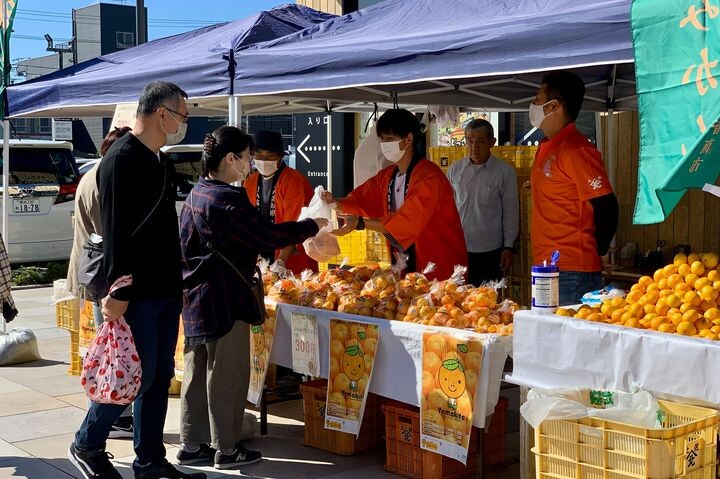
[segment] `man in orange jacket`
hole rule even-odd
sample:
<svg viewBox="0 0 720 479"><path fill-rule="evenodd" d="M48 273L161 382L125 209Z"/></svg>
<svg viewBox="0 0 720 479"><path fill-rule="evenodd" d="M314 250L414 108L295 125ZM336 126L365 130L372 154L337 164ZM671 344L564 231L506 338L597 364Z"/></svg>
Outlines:
<svg viewBox="0 0 720 479"><path fill-rule="evenodd" d="M298 220L302 206L307 206L313 194L313 190L308 180L299 172L289 167L283 161L284 151L281 133L273 131L260 131L255 134L255 165L256 171L243 183L251 203L266 217L274 223ZM318 268L317 262L307 256L302 245L298 244L275 251L271 250L262 253L265 258L289 269L297 275L308 269L317 272Z"/></svg>
<svg viewBox="0 0 720 479"><path fill-rule="evenodd" d="M345 235L356 229L368 229L385 234L393 251L403 253L408 256L407 272L422 271L430 261L436 264L436 269L429 277L444 280L451 276L456 265L467 266L468 262L464 235L451 184L438 166L423 158L417 149L421 135L419 122L411 112L403 109L391 109L381 116L376 126L383 154L393 165L385 168L354 190L345 198L335 199L330 192L325 193L324 200L329 203L337 203L339 212L345 214L345 225L335 232L339 235Z"/></svg>

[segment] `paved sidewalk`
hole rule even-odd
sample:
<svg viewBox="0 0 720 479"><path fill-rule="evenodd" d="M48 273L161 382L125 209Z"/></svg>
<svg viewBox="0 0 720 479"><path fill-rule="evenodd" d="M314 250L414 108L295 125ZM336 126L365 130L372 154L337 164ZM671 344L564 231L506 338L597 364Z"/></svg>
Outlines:
<svg viewBox="0 0 720 479"><path fill-rule="evenodd" d="M52 288L18 290L13 293L20 315L7 327L25 327L33 330L38 339L42 360L17 366L0 367L0 479L13 478L47 479L80 477L67 458L67 449L84 416L87 405L78 377L66 375L69 365L69 333L55 326L55 311L51 302ZM209 467L184 469L206 471L209 478L233 477L284 478L396 478L401 477L382 471L385 455L383 449L348 457L339 456L302 446L304 430L301 400L270 406L268 436L255 438L248 446L263 451L264 460L257 464L237 470L219 472ZM169 460L174 463L179 444L180 399L171 396L164 434ZM131 440L109 440L107 450L115 456L114 462L125 478L133 478L131 466L134 456ZM485 477L499 479L520 477L516 465L493 471Z"/></svg>

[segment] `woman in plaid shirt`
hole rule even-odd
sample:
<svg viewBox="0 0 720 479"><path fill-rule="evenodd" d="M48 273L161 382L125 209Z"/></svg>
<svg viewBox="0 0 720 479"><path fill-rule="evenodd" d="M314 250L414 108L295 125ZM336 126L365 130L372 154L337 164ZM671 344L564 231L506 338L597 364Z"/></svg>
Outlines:
<svg viewBox="0 0 720 479"><path fill-rule="evenodd" d="M181 437L183 444L178 456L180 464L193 464L213 461L216 468L221 469L258 462L262 454L247 449L239 442L249 381L249 326L244 320L251 321L249 314L255 307L253 294L239 276L238 271L248 279L252 278L258 255L261 250L284 248L314 236L328 221L319 219L274 224L253 207L244 188L230 185L244 180L250 172L253 147L252 138L235 127L226 126L218 129L206 137L203 159L203 174L186 201L181 214L181 245L183 257L183 322L185 330L184 360L185 364L181 401L182 428ZM235 267L236 271L209 248L208 242Z"/></svg>

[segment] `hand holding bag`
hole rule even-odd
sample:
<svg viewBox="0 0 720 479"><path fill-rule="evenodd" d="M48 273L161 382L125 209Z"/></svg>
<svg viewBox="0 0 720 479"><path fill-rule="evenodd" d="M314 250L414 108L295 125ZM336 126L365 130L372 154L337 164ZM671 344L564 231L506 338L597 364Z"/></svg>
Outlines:
<svg viewBox="0 0 720 479"><path fill-rule="evenodd" d="M83 369L81 375L81 383L91 401L100 403L126 405L132 403L140 390L142 375L141 364L130 328L125 319L122 317L114 322L104 322L88 350L83 362ZM129 275L120 278L113 284L111 291L132 284L132 279Z"/></svg>

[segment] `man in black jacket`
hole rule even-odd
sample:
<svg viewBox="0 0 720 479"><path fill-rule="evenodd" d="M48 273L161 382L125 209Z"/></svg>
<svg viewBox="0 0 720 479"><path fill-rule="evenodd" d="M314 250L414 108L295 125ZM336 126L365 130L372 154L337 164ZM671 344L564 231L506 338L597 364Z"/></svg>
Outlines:
<svg viewBox="0 0 720 479"><path fill-rule="evenodd" d="M188 474L178 471L165 458L166 451L163 445L163 429L167 410L169 385L174 372L174 354L177 338L181 305L182 285L178 222L174 201L173 167L159 151L162 146L181 142L186 130L188 115L185 92L173 83L156 82L147 85L140 96L135 126L132 131L114 143L98 168L98 183L101 201L104 265L109 285L129 275L133 283L114 291L103 299L103 315L106 321L114 321L123 316L131 328L142 367L142 381L139 393L134 403L134 448L137 456L133 464L136 479L182 478L201 479L206 477L204 473ZM92 403L68 453L69 459L86 478L118 479L122 477L109 461L112 457L104 448L112 425L126 406Z"/></svg>

